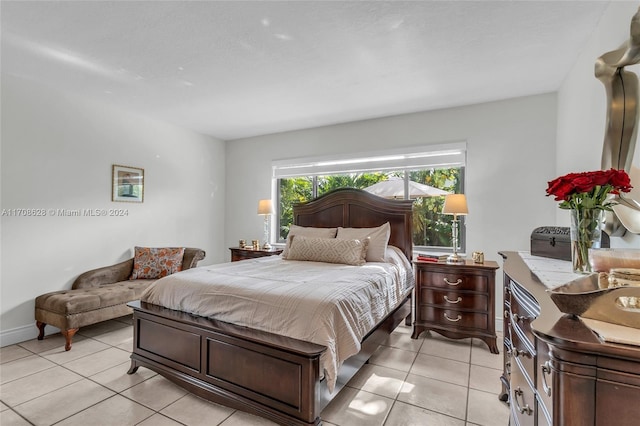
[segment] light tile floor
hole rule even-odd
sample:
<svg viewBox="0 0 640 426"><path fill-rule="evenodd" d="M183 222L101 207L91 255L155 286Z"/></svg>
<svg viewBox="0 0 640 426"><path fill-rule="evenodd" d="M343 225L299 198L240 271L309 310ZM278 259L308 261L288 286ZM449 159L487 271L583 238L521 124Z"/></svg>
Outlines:
<svg viewBox="0 0 640 426"><path fill-rule="evenodd" d="M32 340L0 349L0 422L1 426L24 425L87 425L140 426L211 425L230 426L273 425L272 422L198 398L144 367L139 368L136 374L127 375L132 337L131 317L124 317L81 329L75 337L72 351L64 352L64 339L59 335L49 336L42 341ZM491 354L483 341L468 339L450 340L433 333L423 333L418 340L410 340L411 328L401 325L322 413L323 424L329 426L410 426L507 426L509 413L508 405L499 401L502 355Z"/></svg>

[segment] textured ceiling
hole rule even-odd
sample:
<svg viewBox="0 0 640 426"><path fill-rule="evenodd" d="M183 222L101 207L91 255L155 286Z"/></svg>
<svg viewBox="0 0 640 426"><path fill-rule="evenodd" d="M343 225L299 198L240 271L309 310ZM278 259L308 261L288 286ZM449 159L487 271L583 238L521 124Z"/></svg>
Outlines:
<svg viewBox="0 0 640 426"><path fill-rule="evenodd" d="M248 2L244 1L144 1L12 2L3 0L0 7L2 44L1 72L16 75L227 140L250 136L555 91L559 87L610 1L421 1L405 2L351 1Z"/></svg>

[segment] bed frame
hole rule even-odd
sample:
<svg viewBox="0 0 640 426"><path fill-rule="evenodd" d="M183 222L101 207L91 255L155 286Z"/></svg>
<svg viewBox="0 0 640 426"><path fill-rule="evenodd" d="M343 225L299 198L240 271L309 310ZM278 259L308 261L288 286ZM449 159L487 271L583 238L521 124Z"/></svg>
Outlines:
<svg viewBox="0 0 640 426"><path fill-rule="evenodd" d="M403 320L411 315L411 304L408 298L363 339L361 351L345 361L340 369L334 393L329 394L325 381L320 378L320 356L326 350L324 346L173 310L138 301L129 304L134 310L134 344L129 374L135 373L140 366L147 367L195 394L208 400L257 415L283 425L320 425L320 412L368 359L384 340ZM338 189L309 202L294 206L294 223L301 226L330 227L374 227L389 222L391 226L390 244L399 247L411 260L412 242L412 202L408 200L387 200L357 189Z"/></svg>

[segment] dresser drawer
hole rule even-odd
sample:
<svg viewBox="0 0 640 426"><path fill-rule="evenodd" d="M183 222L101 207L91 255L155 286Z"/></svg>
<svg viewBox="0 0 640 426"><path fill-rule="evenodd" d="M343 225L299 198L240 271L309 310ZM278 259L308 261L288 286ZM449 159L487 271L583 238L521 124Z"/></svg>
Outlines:
<svg viewBox="0 0 640 426"><path fill-rule="evenodd" d="M520 316L529 318L531 320L535 319L540 313L540 308L537 302L531 295L516 283L511 282L510 291L510 300L512 307L512 312Z"/></svg>
<svg viewBox="0 0 640 426"><path fill-rule="evenodd" d="M431 291L427 291L421 292L419 303L424 304L438 305L443 308L477 310L487 311L489 308L487 294L478 294L474 293L439 290L432 289Z"/></svg>
<svg viewBox="0 0 640 426"><path fill-rule="evenodd" d="M551 418L551 414L550 413L542 402L540 398L536 399L537 405L537 426L553 426L553 422Z"/></svg>
<svg viewBox="0 0 640 426"><path fill-rule="evenodd" d="M513 286L511 293L510 304L510 311L507 311L509 323L512 327L517 327L519 332L525 337L529 345L533 348L534 337L531 328L531 323L536 317L529 308L527 298L522 297L522 293L517 286Z"/></svg>
<svg viewBox="0 0 640 426"><path fill-rule="evenodd" d="M549 346L541 340L536 339L536 354L537 358L536 363L537 368L535 380L536 380L536 387L540 401L540 405L543 405L548 415L552 413L553 403L553 394L552 383L553 381Z"/></svg>
<svg viewBox="0 0 640 426"><path fill-rule="evenodd" d="M461 311L453 309L446 309L429 306L420 306L419 309L420 319L426 322L436 323L442 325L463 328L467 328L486 329L488 326L488 315L485 313L477 313Z"/></svg>
<svg viewBox="0 0 640 426"><path fill-rule="evenodd" d="M522 310L519 305L512 303L511 308L509 322L519 328L527 338L529 342L534 342L534 337L531 328L531 322L535 319L528 315L528 313Z"/></svg>
<svg viewBox="0 0 640 426"><path fill-rule="evenodd" d="M523 339L522 332L514 323L511 328L510 338L512 346L511 350L513 361L517 360L524 370L532 384L535 377L535 364L534 359L536 354L531 344L525 339Z"/></svg>
<svg viewBox="0 0 640 426"><path fill-rule="evenodd" d="M482 275L458 273L452 273L430 272L420 271L420 273L425 275L420 277L420 282L422 286L434 287L451 290L468 290L486 293L489 287L488 282L489 281L486 275Z"/></svg>
<svg viewBox="0 0 640 426"><path fill-rule="evenodd" d="M511 413L511 425L530 426L535 425L536 414L535 410L536 406L536 399L534 390L530 386L518 362L513 362L511 373L509 400Z"/></svg>
<svg viewBox="0 0 640 426"><path fill-rule="evenodd" d="M503 391L500 395L500 400L504 401L508 401L508 388L510 381L511 371L513 362L512 355L512 347L509 335L506 335L503 340L503 371L501 377L502 384L506 387L503 387Z"/></svg>

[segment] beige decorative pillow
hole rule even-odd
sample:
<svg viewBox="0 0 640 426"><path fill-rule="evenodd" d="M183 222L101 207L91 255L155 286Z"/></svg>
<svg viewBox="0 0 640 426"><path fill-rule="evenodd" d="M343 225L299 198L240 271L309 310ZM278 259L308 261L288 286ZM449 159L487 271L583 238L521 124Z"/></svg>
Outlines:
<svg viewBox="0 0 640 426"><path fill-rule="evenodd" d="M366 263L365 258L369 241L368 239L362 240L352 240L329 238L311 238L298 235L290 236L290 246L287 260L313 261L331 263L336 263L360 266Z"/></svg>
<svg viewBox="0 0 640 426"><path fill-rule="evenodd" d="M366 261L371 262L385 262L386 250L390 236L390 224L388 222L378 227L370 228L345 228L339 227L337 232L336 239L357 239L362 240L368 238L370 239L366 257Z"/></svg>
<svg viewBox="0 0 640 426"><path fill-rule="evenodd" d="M300 226L291 224L285 247L282 254L282 258L287 259L290 245L290 239L295 235L299 235L307 237L318 238L328 238L333 239L336 235L337 228L327 228L305 227Z"/></svg>

